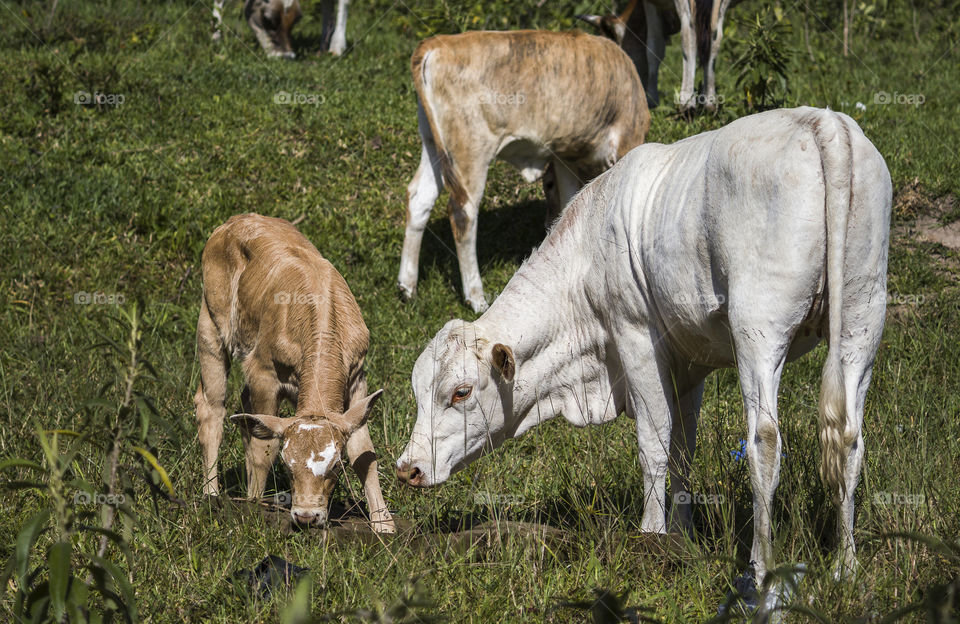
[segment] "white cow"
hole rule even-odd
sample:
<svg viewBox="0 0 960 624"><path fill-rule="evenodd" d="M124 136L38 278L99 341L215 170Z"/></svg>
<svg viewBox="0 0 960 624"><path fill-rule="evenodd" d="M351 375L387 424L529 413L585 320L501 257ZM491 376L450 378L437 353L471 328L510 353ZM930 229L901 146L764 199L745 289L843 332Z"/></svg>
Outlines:
<svg viewBox="0 0 960 624"><path fill-rule="evenodd" d="M666 532L666 476L669 471L674 521L689 525L688 477L705 377L714 368L738 367L747 428L747 454L753 493L755 531L751 554L760 581L773 562L770 510L779 475L781 448L777 411L778 384L785 363L810 350L826 334L829 344L820 397L821 476L839 505L839 575L851 572L855 563L853 528L854 498L864 451L861 430L865 397L884 322L891 183L885 161L851 118L828 110L800 108L759 113L672 145L649 144L638 147L582 190L573 200L539 249L526 261L488 311L475 322L451 321L438 332L417 361L411 377L419 411L410 440L397 463L398 477L415 486L437 485L489 450L560 413L575 426L605 423L625 411L636 423L644 485L643 530Z"/></svg>

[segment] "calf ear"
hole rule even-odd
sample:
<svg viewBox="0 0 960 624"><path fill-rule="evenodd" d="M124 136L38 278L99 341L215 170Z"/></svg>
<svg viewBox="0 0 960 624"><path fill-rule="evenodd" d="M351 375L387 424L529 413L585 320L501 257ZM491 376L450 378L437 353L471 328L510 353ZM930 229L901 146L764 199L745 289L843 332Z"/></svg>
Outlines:
<svg viewBox="0 0 960 624"><path fill-rule="evenodd" d="M380 389L366 397L348 409L341 417L340 428L344 434L348 436L365 424L369 418L374 406L378 400L383 394L383 389Z"/></svg>
<svg viewBox="0 0 960 624"><path fill-rule="evenodd" d="M498 343L493 346L492 357L493 363L495 367L500 373L501 377L508 382L512 382L515 375L516 366L513 352L509 346Z"/></svg>
<svg viewBox="0 0 960 624"><path fill-rule="evenodd" d="M291 419L259 414L251 414L241 413L230 416L231 420L254 437L261 439L269 439L282 437L285 430L291 422Z"/></svg>

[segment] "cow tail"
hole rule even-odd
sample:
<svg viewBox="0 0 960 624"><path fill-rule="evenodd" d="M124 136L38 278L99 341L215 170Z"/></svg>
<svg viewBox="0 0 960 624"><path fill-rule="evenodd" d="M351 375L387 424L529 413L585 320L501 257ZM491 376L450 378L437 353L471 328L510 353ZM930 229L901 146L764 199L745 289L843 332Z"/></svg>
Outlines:
<svg viewBox="0 0 960 624"><path fill-rule="evenodd" d="M847 495L844 473L848 449L857 435L848 421L847 404L843 379L841 343L842 337L844 269L846 232L851 200L852 160L851 138L847 126L835 112L819 111L813 121L813 131L820 154L825 191L826 259L826 274L828 317L828 354L822 372L822 380L819 404L819 434L822 450L820 476L827 489L842 500Z"/></svg>

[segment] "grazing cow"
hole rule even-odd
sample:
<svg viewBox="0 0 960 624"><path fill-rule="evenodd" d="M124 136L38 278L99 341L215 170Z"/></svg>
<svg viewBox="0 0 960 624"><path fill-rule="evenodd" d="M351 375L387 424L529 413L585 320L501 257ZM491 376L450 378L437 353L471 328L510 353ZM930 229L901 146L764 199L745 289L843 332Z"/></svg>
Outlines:
<svg viewBox="0 0 960 624"><path fill-rule="evenodd" d="M770 111L742 118L722 128L669 145L651 144L638 147L576 195L538 250L524 263L488 311L473 323L450 321L435 335L415 364L411 378L419 412L410 439L397 463L398 477L414 486L438 485L479 456L558 413L577 426L608 422L624 411L635 421L644 483L643 530L667 531L665 478L669 471L673 521L687 527L691 516L688 477L706 374L719 367L738 367L747 429L747 456L753 493L754 537L751 554L760 581L772 564L771 509L779 475L781 448L777 411L778 384L785 363L810 350L826 334L829 348L822 374L819 417L822 452L821 476L839 506L840 574L851 572L855 563L853 532L854 498L864 452L861 429L865 397L884 322L891 183L885 161L851 118L828 110L802 108Z"/></svg>
<svg viewBox="0 0 960 624"><path fill-rule="evenodd" d="M245 382L243 406L246 413L231 417L241 428L245 445L248 498L260 497L278 450L291 476L293 498L290 512L295 524L322 525L326 522L330 497L340 470L340 459L344 446L363 485L374 529L393 533L394 525L380 490L376 459L366 422L382 390L367 396L364 363L370 337L355 300L342 276L291 223L280 219L248 214L234 216L213 232L202 255L203 294L196 338L202 377L195 399L205 475L204 494L218 495L217 460L226 408L227 376L231 358L241 361ZM297 405L294 418L276 417L283 398Z"/></svg>
<svg viewBox="0 0 960 624"><path fill-rule="evenodd" d="M611 41L579 32L519 31L499 32L484 31L429 38L418 46L412 57L412 72L418 99L418 122L422 146L421 163L408 188L408 214L398 282L402 297L413 298L417 286L419 254L423 233L436 199L445 185L450 191L449 210L457 251L465 298L477 313L487 308L476 253L477 216L490 164L497 156L515 166L528 183L543 177L548 203L548 219L553 218L584 183L605 170L645 138L650 119L641 83L628 57Z"/></svg>
<svg viewBox="0 0 960 624"><path fill-rule="evenodd" d="M244 16L268 56L292 59L296 56L292 49L290 34L293 27L302 16L299 0L246 0L244 7ZM323 22L321 38L321 49L340 56L346 48L346 31L347 11L349 0L336 0L336 14L334 18L334 0L322 0L321 6ZM213 37L216 41L221 38L222 17L226 0L214 0L214 30Z"/></svg>
<svg viewBox="0 0 960 624"><path fill-rule="evenodd" d="M638 0L631 0L623 13L606 15L584 15L579 18L595 26L604 34L620 44L633 61L646 89L647 100L652 108L658 105L658 68L664 56L667 38L680 30L683 55L682 83L677 102L682 112L690 112L700 103L711 111L716 109L715 66L722 38L723 22L727 9L743 0L644 0L638 11ZM698 99L695 93L694 85L697 61L703 67L705 91Z"/></svg>

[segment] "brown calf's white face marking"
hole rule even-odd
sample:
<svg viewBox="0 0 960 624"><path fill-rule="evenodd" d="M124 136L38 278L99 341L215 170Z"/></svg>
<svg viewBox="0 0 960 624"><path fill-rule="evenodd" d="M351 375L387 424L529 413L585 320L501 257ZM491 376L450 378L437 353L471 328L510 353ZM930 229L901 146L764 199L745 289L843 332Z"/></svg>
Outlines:
<svg viewBox="0 0 960 624"><path fill-rule="evenodd" d="M344 413L335 415L329 419L325 418L304 416L291 419L259 414L236 414L230 418L253 436L262 439L278 438L282 440L281 458L291 477L292 496L291 517L295 524L306 526L322 526L326 524L331 496L342 468L341 458L345 442L354 431L365 424L377 399L383 394L381 389L364 399Z"/></svg>

